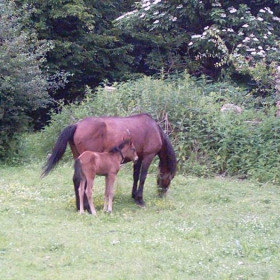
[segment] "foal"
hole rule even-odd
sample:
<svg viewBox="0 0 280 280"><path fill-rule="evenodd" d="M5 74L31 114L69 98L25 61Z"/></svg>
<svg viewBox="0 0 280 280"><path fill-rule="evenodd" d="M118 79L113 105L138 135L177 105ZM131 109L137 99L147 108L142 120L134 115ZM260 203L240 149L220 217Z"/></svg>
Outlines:
<svg viewBox="0 0 280 280"><path fill-rule="evenodd" d="M90 209L92 214L96 216L96 211L92 199L92 192L95 175L100 175L106 177L105 197L104 204L104 211L112 212L113 194L113 187L117 174L120 169L121 162L122 164L125 158L135 162L138 158L136 150L131 140L125 140L118 146L113 148L108 152L102 152L102 153L87 151L83 152L75 161L74 167L75 175L80 181L79 189L80 207L80 213L82 214L84 211L84 193L86 193L87 198L89 202ZM87 187L85 188L86 183L87 183Z"/></svg>

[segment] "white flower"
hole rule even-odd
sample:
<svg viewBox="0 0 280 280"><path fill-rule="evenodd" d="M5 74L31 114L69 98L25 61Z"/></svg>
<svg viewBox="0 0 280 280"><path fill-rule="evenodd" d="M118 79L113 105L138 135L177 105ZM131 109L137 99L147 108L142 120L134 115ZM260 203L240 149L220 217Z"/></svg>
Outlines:
<svg viewBox="0 0 280 280"><path fill-rule="evenodd" d="M263 13L267 12L263 9L262 8L259 12Z"/></svg>
<svg viewBox="0 0 280 280"><path fill-rule="evenodd" d="M133 11L127 13L117 18L116 21L122 20L122 19L130 16L131 15L132 15L137 12L137 10L133 10Z"/></svg>
<svg viewBox="0 0 280 280"><path fill-rule="evenodd" d="M230 13L234 13L238 11L233 7L230 7L229 10Z"/></svg>
<svg viewBox="0 0 280 280"><path fill-rule="evenodd" d="M159 20L156 20L152 23L155 24L159 23Z"/></svg>
<svg viewBox="0 0 280 280"><path fill-rule="evenodd" d="M273 17L272 19L276 21L280 22L280 18L278 17Z"/></svg>
<svg viewBox="0 0 280 280"><path fill-rule="evenodd" d="M257 17L258 22L259 21L263 21L263 18L259 17Z"/></svg>
<svg viewBox="0 0 280 280"><path fill-rule="evenodd" d="M156 0L152 3L155 5L161 2L161 0Z"/></svg>
<svg viewBox="0 0 280 280"><path fill-rule="evenodd" d="M226 15L227 14L223 13L220 15L222 18L226 18Z"/></svg>
<svg viewBox="0 0 280 280"><path fill-rule="evenodd" d="M273 14L273 10L272 12L271 9L269 7L265 7L267 8L263 8L270 14Z"/></svg>
<svg viewBox="0 0 280 280"><path fill-rule="evenodd" d="M152 4L148 1L147 1L142 4L142 8L144 8L150 6Z"/></svg>
<svg viewBox="0 0 280 280"><path fill-rule="evenodd" d="M206 30L210 29L209 28L209 26L207 26L203 29Z"/></svg>
<svg viewBox="0 0 280 280"><path fill-rule="evenodd" d="M203 36L199 35L192 35L191 38L196 39L197 38L201 38Z"/></svg>
<svg viewBox="0 0 280 280"><path fill-rule="evenodd" d="M183 5L182 4L178 6L175 8L179 9L183 8Z"/></svg>
<svg viewBox="0 0 280 280"><path fill-rule="evenodd" d="M265 57L265 52L263 51L261 51L256 54L260 55L258 56Z"/></svg>
<svg viewBox="0 0 280 280"><path fill-rule="evenodd" d="M194 45L193 44L193 42L191 42L187 45L190 46Z"/></svg>
<svg viewBox="0 0 280 280"><path fill-rule="evenodd" d="M242 27L246 28L250 26L248 24L244 24Z"/></svg>

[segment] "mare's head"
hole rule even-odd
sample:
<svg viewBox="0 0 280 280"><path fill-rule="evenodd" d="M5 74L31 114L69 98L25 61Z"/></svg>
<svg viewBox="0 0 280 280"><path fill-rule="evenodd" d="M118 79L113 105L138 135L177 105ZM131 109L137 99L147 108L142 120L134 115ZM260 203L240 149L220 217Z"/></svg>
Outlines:
<svg viewBox="0 0 280 280"><path fill-rule="evenodd" d="M171 181L174 177L176 173L177 163L177 161L175 153L170 141L167 136L163 133L163 144L162 148L158 154L158 155L160 159L158 170L157 184L158 190L158 194L161 196L165 194L168 191Z"/></svg>
<svg viewBox="0 0 280 280"><path fill-rule="evenodd" d="M167 193L168 190L170 185L171 181L174 177L175 176L170 173L168 173L162 174L160 171L158 174L157 180L157 184L158 192L159 196L162 196Z"/></svg>

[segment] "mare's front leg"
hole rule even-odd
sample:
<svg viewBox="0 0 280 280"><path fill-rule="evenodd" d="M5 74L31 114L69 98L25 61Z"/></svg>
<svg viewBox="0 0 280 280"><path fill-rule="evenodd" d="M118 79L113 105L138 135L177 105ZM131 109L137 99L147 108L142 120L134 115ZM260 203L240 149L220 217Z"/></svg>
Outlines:
<svg viewBox="0 0 280 280"><path fill-rule="evenodd" d="M136 199L137 195L137 188L140 175L140 172L142 163L142 159L139 158L134 164L133 169L133 181L132 194L132 198L135 199Z"/></svg>
<svg viewBox="0 0 280 280"><path fill-rule="evenodd" d="M135 199L136 204L140 206L144 206L145 204L144 200L143 199L143 195L144 185L148 172L149 167L155 155L153 154L152 154L145 157L142 162L139 185Z"/></svg>
<svg viewBox="0 0 280 280"><path fill-rule="evenodd" d="M94 177L93 179L89 178L87 178L87 186L85 191L86 193L87 198L92 215L96 215L96 211L94 206L92 198L92 193L93 189Z"/></svg>
<svg viewBox="0 0 280 280"><path fill-rule="evenodd" d="M106 177L105 197L104 204L104 211L106 211L109 213L113 212L112 211L113 199L114 194L114 190L113 188L116 177L116 174L108 174Z"/></svg>

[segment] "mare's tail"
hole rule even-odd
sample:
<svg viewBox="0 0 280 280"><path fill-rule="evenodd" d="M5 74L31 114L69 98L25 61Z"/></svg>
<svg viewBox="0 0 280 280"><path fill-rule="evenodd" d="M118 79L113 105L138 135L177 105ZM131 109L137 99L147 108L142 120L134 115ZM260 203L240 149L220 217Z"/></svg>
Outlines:
<svg viewBox="0 0 280 280"><path fill-rule="evenodd" d="M48 175L51 170L56 166L64 154L67 146L68 141L73 141L73 136L76 130L76 124L72 125L70 125L63 130L59 136L53 149L51 154L43 168L42 176L41 177Z"/></svg>

